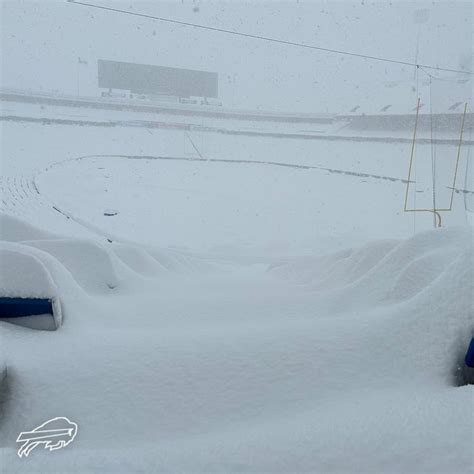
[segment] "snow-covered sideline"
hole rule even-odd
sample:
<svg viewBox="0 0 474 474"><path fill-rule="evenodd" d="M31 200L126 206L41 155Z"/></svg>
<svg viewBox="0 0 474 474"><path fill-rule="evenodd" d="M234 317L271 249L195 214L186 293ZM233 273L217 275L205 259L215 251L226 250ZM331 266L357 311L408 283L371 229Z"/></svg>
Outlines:
<svg viewBox="0 0 474 474"><path fill-rule="evenodd" d="M40 332L1 322L2 352L8 371L3 381L3 417L0 427L1 459L8 472L326 472L468 472L473 468L472 446L473 386L459 386L459 368L474 327L473 300L473 242L470 228L437 229L400 240L378 240L327 256L268 258L267 263L205 262L174 252L116 243L106 246L93 241L50 236L13 218L2 219L2 234L10 239L6 249L25 248L48 269L64 305L65 323L57 332ZM15 440L20 431L28 430L55 416L66 416L80 426L76 440L65 449L52 453L37 449L28 460L17 458Z"/></svg>

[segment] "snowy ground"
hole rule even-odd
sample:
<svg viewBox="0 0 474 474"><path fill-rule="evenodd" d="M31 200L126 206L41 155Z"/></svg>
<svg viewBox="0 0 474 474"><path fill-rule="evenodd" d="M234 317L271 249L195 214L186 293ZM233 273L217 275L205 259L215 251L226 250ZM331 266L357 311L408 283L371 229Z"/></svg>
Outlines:
<svg viewBox="0 0 474 474"><path fill-rule="evenodd" d="M56 332L36 331L1 322L1 354L9 371L2 384L1 461L7 472L463 472L473 470L473 386L458 387L459 367L473 328L473 242L461 194L455 194L454 212L444 215L445 228L432 230L432 217L402 213L409 153L409 144L314 142L201 134L192 137L205 158L235 161L201 161L182 132L39 125L16 123L2 123L2 209L7 215L0 224L3 256L15 251L39 260L54 281L62 302L64 325ZM37 448L27 460L16 457L16 435L56 416L66 416L80 425L76 441L65 449L51 453ZM447 200L456 147L439 146L439 200ZM428 166L420 160L410 204L430 202ZM429 150L419 147L419 157L429 156ZM103 216L106 210L118 212L116 216ZM234 160L253 160L261 163L238 163ZM11 276L21 286L22 275ZM462 170L468 156L462 155Z"/></svg>

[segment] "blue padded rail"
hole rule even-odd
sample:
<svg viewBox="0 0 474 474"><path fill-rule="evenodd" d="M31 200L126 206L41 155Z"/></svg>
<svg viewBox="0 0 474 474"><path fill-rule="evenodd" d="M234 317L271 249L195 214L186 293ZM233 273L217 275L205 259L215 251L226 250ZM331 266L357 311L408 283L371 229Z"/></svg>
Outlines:
<svg viewBox="0 0 474 474"><path fill-rule="evenodd" d="M12 318L26 316L40 315L49 314L53 315L52 299L34 298L24 298L4 297L0 297L0 318Z"/></svg>
<svg viewBox="0 0 474 474"><path fill-rule="evenodd" d="M465 357L465 361L466 365L470 367L474 367L474 338L472 338L467 352Z"/></svg>

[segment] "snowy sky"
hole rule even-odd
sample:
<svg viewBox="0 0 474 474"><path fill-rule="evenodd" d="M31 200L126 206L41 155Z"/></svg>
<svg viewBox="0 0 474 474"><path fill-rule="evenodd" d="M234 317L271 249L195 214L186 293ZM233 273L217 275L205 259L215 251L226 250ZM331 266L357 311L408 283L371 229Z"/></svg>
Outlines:
<svg viewBox="0 0 474 474"><path fill-rule="evenodd" d="M247 108L275 109L311 112L340 111L359 101L370 102L373 94L380 94L381 85L399 80L407 90L413 86L413 68L364 60L238 37L88 8L63 1L35 1L1 0L2 10L2 87L56 90L72 94L97 95L97 62L99 58L214 71L219 73L220 96L225 105ZM419 33L419 62L457 69L462 64L472 70L472 2L462 1L383 2L359 1L208 2L187 0L171 2L89 0L93 3L190 22L342 50L409 61L415 61ZM415 10L429 9L427 22L420 24L415 23ZM78 65L78 56L89 63Z"/></svg>

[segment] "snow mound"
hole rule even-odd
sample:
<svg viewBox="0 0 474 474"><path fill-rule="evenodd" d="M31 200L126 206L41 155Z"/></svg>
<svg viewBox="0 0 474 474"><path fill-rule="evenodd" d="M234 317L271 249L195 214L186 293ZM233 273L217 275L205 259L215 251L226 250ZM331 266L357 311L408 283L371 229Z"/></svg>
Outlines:
<svg viewBox="0 0 474 474"><path fill-rule="evenodd" d="M0 266L2 270L0 273L0 295L4 297L37 298L51 298L58 295L58 290L49 272L43 263L36 257L28 253L19 247L15 250L7 248L0 247Z"/></svg>
<svg viewBox="0 0 474 474"><path fill-rule="evenodd" d="M62 240L48 240L28 241L23 244L40 249L48 253L57 259L71 274L83 289L90 293L102 293L118 287L121 280L120 271L121 263L113 253L102 245L93 241L70 239Z"/></svg>
<svg viewBox="0 0 474 474"><path fill-rule="evenodd" d="M170 272L185 273L192 273L206 269L209 265L194 257L183 255L176 251L141 247L134 244L72 238L67 238L45 232L12 216L1 214L1 246L9 253L8 261L9 269L3 272L4 280L10 283L18 296L22 294L29 296L40 295L42 287L36 288L33 293L24 275L31 281L42 282L41 278L34 272L23 269L23 260L29 259L46 272L50 281L56 289L53 294L58 294L57 288L72 295L80 295L84 292L90 296L113 293L120 290L126 291L134 288L144 279L156 277ZM18 255L18 263L12 255ZM18 272L13 271L18 266ZM10 275L17 275L16 279Z"/></svg>
<svg viewBox="0 0 474 474"><path fill-rule="evenodd" d="M43 262L20 246L14 249L2 246L0 246L0 296L12 298L39 298L51 300L53 308L54 325L56 329L62 325L62 314L59 296L59 292L50 273ZM46 327L50 326L46 321ZM21 319L25 322L24 318Z"/></svg>
<svg viewBox="0 0 474 474"><path fill-rule="evenodd" d="M16 328L4 328L9 373L22 375L9 379L14 399L1 435L12 442L1 452L12 473L24 470L13 445L19 432L32 427L35 415L40 422L64 412L80 424L86 445L77 444L54 458L35 452L35 464L40 472L67 471L72 464L81 472L102 472L104 464L112 470L194 472L326 472L330 466L337 472L387 472L411 472L421 458L425 472L467 472L472 464L471 387L455 387L455 377L473 330L472 234L462 229L429 231L404 241L384 240L324 257L290 258L267 271L267 263L229 266L228 273L218 272L203 275L200 261L174 251L146 249L118 243L95 247L74 243L83 252L109 252L118 276L128 282L127 272L141 284L128 293L112 291L108 298L76 291L65 279L81 271L77 262L62 265L72 245L36 244L5 243L13 249L24 248L44 264L58 288L73 323L47 340L28 333L16 338ZM144 276L174 271L175 277L147 281ZM116 449L124 443L115 433L127 433L127 450ZM90 309L73 298L74 293L92 302ZM162 456L156 457L157 442Z"/></svg>
<svg viewBox="0 0 474 474"><path fill-rule="evenodd" d="M360 248L345 250L328 256L299 259L290 259L270 267L270 272L280 277L306 286L313 291L326 292L333 296L335 292L343 292L345 297L355 301L362 295L362 302L389 301L395 303L412 297L427 287L446 270L456 260L459 255L472 253L472 231L468 228L449 228L420 233L407 240L384 240L372 242ZM468 268L469 260L465 262Z"/></svg>
<svg viewBox="0 0 474 474"><path fill-rule="evenodd" d="M153 257L150 253L143 249L136 246L114 243L113 246L113 251L121 261L131 269L137 273L148 276L154 276L164 273L168 268L159 261L160 259Z"/></svg>
<svg viewBox="0 0 474 474"><path fill-rule="evenodd" d="M4 213L0 213L0 241L18 242L26 240L33 240L54 239L61 238L56 235L33 226L15 217Z"/></svg>
<svg viewBox="0 0 474 474"><path fill-rule="evenodd" d="M288 263L276 265L270 269L275 274L283 278L295 281L302 284L311 284L312 289L328 290L343 287L359 279L373 267L390 251L397 245L398 241L394 240L381 240L363 246L357 249L346 249L330 255L326 256L295 258Z"/></svg>
<svg viewBox="0 0 474 474"><path fill-rule="evenodd" d="M462 364L462 358L469 342L474 328L474 265L472 231L467 228L436 229L418 234L405 241L380 241L369 244L359 249L352 249L329 256L303 261L298 259L277 265L270 269L270 273L295 283L316 296L314 310L315 317L325 313L335 317L350 314L376 319L367 328L367 334L378 332L377 338L388 341L376 350L372 344L372 355L380 372L400 376L427 377L432 381L438 379L441 383L452 384L455 373ZM367 350L359 346L356 351L359 355Z"/></svg>

